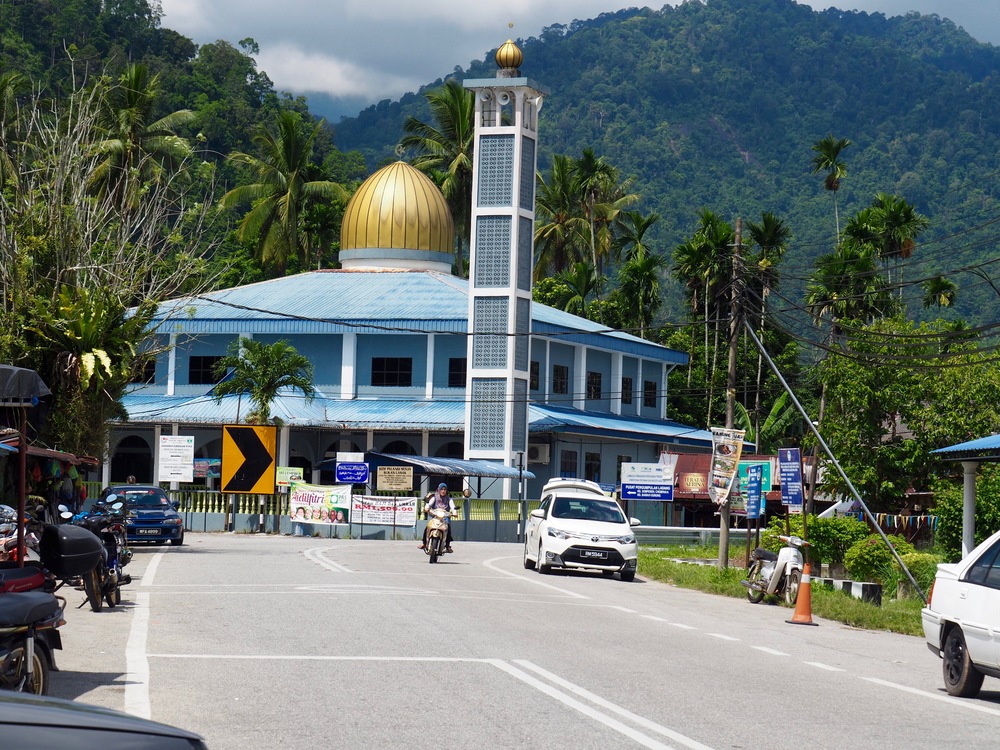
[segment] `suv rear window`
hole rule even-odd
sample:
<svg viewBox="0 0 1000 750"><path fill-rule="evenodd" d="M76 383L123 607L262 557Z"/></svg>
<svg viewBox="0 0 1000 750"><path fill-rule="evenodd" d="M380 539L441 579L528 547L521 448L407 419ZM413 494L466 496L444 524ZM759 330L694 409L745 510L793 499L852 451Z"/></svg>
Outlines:
<svg viewBox="0 0 1000 750"><path fill-rule="evenodd" d="M553 504L552 517L571 520L589 520L618 523L624 522L624 516L615 501L580 498L564 498L556 498Z"/></svg>

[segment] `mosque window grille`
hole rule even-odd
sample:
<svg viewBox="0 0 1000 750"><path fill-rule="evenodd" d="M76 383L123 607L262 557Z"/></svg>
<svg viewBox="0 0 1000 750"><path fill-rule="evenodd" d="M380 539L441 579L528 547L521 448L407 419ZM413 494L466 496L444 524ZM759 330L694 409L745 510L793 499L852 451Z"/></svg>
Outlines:
<svg viewBox="0 0 1000 750"><path fill-rule="evenodd" d="M511 206L513 201L514 135L484 135L480 140L478 199L479 207L496 207Z"/></svg>
<svg viewBox="0 0 1000 750"><path fill-rule="evenodd" d="M507 368L507 333L509 302L506 297L480 297L474 301L473 333L473 368Z"/></svg>
<svg viewBox="0 0 1000 750"><path fill-rule="evenodd" d="M512 439L512 451L526 451L527 421L527 397L528 385L525 379L518 378L514 380L513 394L512 425L513 432Z"/></svg>
<svg viewBox="0 0 1000 750"><path fill-rule="evenodd" d="M534 204L535 164L535 141L530 138L523 138L520 169L519 204L520 208L527 211L533 210Z"/></svg>
<svg viewBox="0 0 1000 750"><path fill-rule="evenodd" d="M526 371L529 365L529 349L530 339L528 335L530 328L530 299L520 298L516 300L515 319L515 330L516 334L514 352L515 370Z"/></svg>
<svg viewBox="0 0 1000 750"><path fill-rule="evenodd" d="M476 247L476 260L474 272L474 285L479 288L496 288L507 287L510 283L511 216L482 216L477 218Z"/></svg>
<svg viewBox="0 0 1000 750"><path fill-rule="evenodd" d="M526 217L519 217L518 224L517 253L517 288L524 291L531 291L531 287L533 240L533 221Z"/></svg>
<svg viewBox="0 0 1000 750"><path fill-rule="evenodd" d="M503 449L506 412L506 380L502 378L472 378L472 397L470 435L470 448L484 450Z"/></svg>

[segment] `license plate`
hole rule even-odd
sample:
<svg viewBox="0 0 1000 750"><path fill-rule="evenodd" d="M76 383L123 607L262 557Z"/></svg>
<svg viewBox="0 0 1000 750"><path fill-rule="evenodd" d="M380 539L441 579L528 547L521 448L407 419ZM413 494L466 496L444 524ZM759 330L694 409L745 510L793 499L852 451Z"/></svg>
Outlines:
<svg viewBox="0 0 1000 750"><path fill-rule="evenodd" d="M607 559L608 554L606 551L592 550L585 550L587 549L581 551L581 557L585 558L600 559Z"/></svg>
<svg viewBox="0 0 1000 750"><path fill-rule="evenodd" d="M150 528L141 528L136 530L139 535L160 535L160 529Z"/></svg>

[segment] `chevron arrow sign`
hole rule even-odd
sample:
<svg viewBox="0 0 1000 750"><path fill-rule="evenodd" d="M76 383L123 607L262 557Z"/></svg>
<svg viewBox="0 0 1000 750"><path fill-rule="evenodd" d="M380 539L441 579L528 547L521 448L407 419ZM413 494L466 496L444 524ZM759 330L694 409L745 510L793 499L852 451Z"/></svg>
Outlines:
<svg viewBox="0 0 1000 750"><path fill-rule="evenodd" d="M221 488L223 492L257 494L271 494L275 493L276 465L275 456L277 427L271 426L225 425L223 429L222 447Z"/></svg>

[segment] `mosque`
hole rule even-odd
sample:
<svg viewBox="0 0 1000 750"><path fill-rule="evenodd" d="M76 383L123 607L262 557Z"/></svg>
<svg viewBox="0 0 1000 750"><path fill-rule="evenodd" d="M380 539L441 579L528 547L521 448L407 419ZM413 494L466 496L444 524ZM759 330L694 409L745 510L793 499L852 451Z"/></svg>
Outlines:
<svg viewBox="0 0 1000 750"><path fill-rule="evenodd" d="M193 435L196 458L218 459L222 451L222 426L245 420L250 404L235 394L216 401L214 365L236 337L287 342L312 362L316 397L307 399L297 392L281 393L271 407L278 430L278 466L300 466L307 481L333 483L329 460L344 451L457 461L479 460L533 475L521 489L527 498L537 497L549 477L583 477L614 488L623 462L655 462L661 452L710 453L711 433L666 419L668 372L687 363L688 355L532 301L531 288L538 116L545 91L520 74L521 51L510 41L497 52L497 78L464 81L477 99L470 278L453 275L455 225L441 192L426 175L400 160L373 173L350 200L343 219L338 270L319 270L166 302L157 311L152 342L161 353L123 399L128 420L114 425L104 482L117 482L132 474L141 482L158 481L160 435ZM490 490L497 497L518 497L517 476L511 471ZM456 490L471 480L452 477Z"/></svg>

